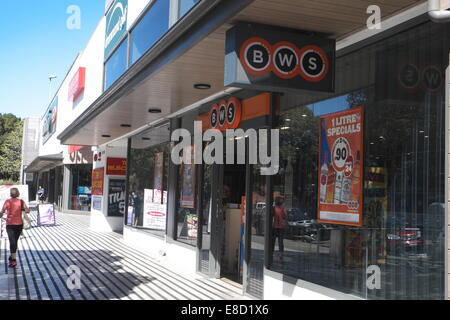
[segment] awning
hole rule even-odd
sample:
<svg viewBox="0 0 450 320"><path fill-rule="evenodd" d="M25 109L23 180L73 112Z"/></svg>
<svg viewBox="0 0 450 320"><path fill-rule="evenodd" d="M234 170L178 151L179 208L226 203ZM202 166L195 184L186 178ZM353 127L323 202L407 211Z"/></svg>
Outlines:
<svg viewBox="0 0 450 320"><path fill-rule="evenodd" d="M59 154L40 156L34 159L31 163L25 170L26 173L33 173L37 172L46 171L63 164L63 155L64 154L60 153Z"/></svg>

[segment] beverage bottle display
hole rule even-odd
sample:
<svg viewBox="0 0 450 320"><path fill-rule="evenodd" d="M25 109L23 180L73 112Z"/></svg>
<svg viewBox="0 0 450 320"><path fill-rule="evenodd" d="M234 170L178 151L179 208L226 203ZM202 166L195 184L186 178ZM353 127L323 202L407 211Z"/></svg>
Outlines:
<svg viewBox="0 0 450 320"><path fill-rule="evenodd" d="M351 177L347 177L344 175L342 183L341 200L342 203L348 203L350 199L350 196L352 188L352 181Z"/></svg>
<svg viewBox="0 0 450 320"><path fill-rule="evenodd" d="M327 187L326 196L326 203L333 203L334 199L334 187L336 175L336 173L332 165L329 166L328 175Z"/></svg>
<svg viewBox="0 0 450 320"><path fill-rule="evenodd" d="M321 203L325 203L326 199L327 186L328 178L328 153L325 153L325 160L321 167L320 186L320 201Z"/></svg>
<svg viewBox="0 0 450 320"><path fill-rule="evenodd" d="M339 171L337 172L336 173L335 181L334 196L334 204L341 204L341 196L342 190L343 178L344 174L343 171Z"/></svg>

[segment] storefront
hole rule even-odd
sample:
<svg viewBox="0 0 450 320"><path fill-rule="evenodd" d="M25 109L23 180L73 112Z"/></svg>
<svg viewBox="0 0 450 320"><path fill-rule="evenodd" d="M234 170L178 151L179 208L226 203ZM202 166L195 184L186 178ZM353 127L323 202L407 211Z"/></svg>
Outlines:
<svg viewBox="0 0 450 320"><path fill-rule="evenodd" d="M252 145L250 137L245 137L247 157L232 164L176 165L169 163L171 150L169 124L153 128L132 138L129 154L127 226L148 229L150 234L162 238L166 235L173 240L196 250L196 270L208 276L227 278L242 284L244 292L255 297L279 297L278 286L286 282L274 280L281 276L294 282L300 281L326 288L327 295L355 297L367 299L442 299L445 295L445 192L445 70L448 63L448 26L426 22L371 44L338 56L336 63L336 92L332 94L315 94L295 93L273 94L244 90L208 103L171 120L171 132L181 127L194 136L194 120L201 120L203 131L210 127L211 110L232 100L241 103L242 117L235 128L252 129L274 128L280 130L279 169L276 175L261 176L261 164L250 164L248 153ZM336 171L332 158L339 156L331 141L323 141L333 120L342 122L349 115L358 118L359 140L341 149L350 154L353 173L347 177ZM289 219L281 232L273 228L273 204L282 205ZM343 217L341 205L349 206L352 201L362 208L354 218ZM368 286L372 269L379 279ZM179 188L167 187L168 181Z"/></svg>
<svg viewBox="0 0 450 320"><path fill-rule="evenodd" d="M386 29L372 33L364 31L348 36L363 24L343 26L342 20L332 18L326 23L285 20L270 16L272 11L302 15L301 7L282 0L283 8L259 0L243 2L229 0L210 7L207 15L200 14L204 1L200 1L179 23L157 32L162 42L152 41L139 49L140 32L160 9L164 27L172 9L154 1L128 28L130 33L119 36L105 59L105 91L74 124L70 124L59 136L64 142L98 146L105 157L126 158L126 178L106 174L107 163L95 163L91 203L91 226L106 222L107 229L115 229L121 216L109 216L107 200L114 198L121 208L123 184L126 180L123 223L124 240L177 271L224 279L242 287L242 292L253 297L268 299L445 299L447 295L447 150L448 127L446 73L449 61L448 25L430 22L424 6L395 8L404 12L385 21ZM166 35L195 18L200 15L191 28L169 47ZM274 24L262 27L256 36L241 32L242 21ZM119 145L121 155L107 154ZM190 163L173 161L177 157L195 161ZM235 129L235 136L227 136L226 129ZM127 48L138 56L123 54ZM220 141L224 150L215 149ZM301 30L324 32L312 34ZM284 38L285 32L296 36ZM270 143L260 143L264 136ZM239 46L241 53L232 49Z"/></svg>

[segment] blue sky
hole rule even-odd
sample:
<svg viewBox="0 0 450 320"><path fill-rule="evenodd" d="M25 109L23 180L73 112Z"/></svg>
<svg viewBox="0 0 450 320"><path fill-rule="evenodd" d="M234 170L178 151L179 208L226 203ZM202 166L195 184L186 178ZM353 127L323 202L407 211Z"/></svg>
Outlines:
<svg viewBox="0 0 450 320"><path fill-rule="evenodd" d="M52 83L52 95L55 93L79 51L83 50L104 13L105 0L17 0L11 1L1 0L0 38L2 42L0 49L0 113L12 113L22 118L27 117L42 117L49 103L49 83L48 76L52 74L59 76ZM71 15L66 12L70 5L77 5L81 11L81 29L68 30L66 22Z"/></svg>

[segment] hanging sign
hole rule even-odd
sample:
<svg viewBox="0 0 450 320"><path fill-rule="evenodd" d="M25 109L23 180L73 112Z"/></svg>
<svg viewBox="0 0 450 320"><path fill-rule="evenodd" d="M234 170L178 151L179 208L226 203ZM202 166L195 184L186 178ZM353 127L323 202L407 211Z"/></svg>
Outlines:
<svg viewBox="0 0 450 320"><path fill-rule="evenodd" d="M362 226L363 186L363 108L350 109L352 110L332 114L321 117L321 128L319 166L320 171L319 174L318 221L325 223L331 223L358 226Z"/></svg>
<svg viewBox="0 0 450 320"><path fill-rule="evenodd" d="M246 23L240 23L227 32L226 41L225 74L225 86L250 88L268 91L291 90L305 90L327 92L334 92L335 56L336 41L318 36L313 36L304 32L276 27Z"/></svg>

